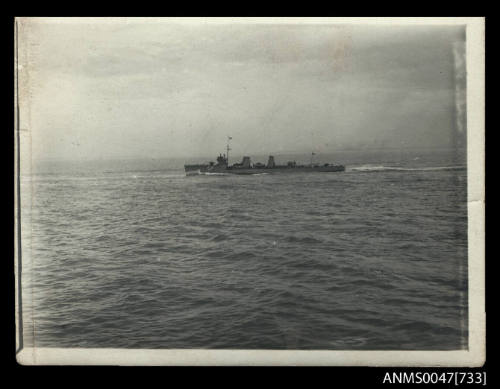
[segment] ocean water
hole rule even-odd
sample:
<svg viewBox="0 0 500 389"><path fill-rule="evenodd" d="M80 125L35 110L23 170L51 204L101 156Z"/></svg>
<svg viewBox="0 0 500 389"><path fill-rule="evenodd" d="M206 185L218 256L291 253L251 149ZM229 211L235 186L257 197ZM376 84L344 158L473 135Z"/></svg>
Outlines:
<svg viewBox="0 0 500 389"><path fill-rule="evenodd" d="M468 344L467 275L467 176L464 153L446 151L426 152L344 153L334 161L346 164L347 172L338 173L238 176L184 176L182 161L112 161L46 164L31 175L22 177L23 298L24 346L49 347L185 348L243 349L424 350L466 349Z"/></svg>

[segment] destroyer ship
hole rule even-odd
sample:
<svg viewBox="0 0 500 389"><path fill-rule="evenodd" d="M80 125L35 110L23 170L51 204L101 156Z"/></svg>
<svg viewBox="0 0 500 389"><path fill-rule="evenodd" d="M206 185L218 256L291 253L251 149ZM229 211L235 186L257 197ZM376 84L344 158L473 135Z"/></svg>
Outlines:
<svg viewBox="0 0 500 389"><path fill-rule="evenodd" d="M267 164L259 163L252 163L250 157L244 156L240 163L229 164L229 144L230 136L228 139L226 154L219 154L215 162L211 162L204 164L188 164L184 165L186 175L194 175L203 174L207 175L214 174L229 174L246 175L267 173L271 174L278 173L291 173L334 172L341 172L345 171L345 166L326 163L323 164L313 163L313 157L316 153L311 153L311 163L307 165L299 165L294 161L290 161L285 165L277 165L273 155L269 156Z"/></svg>

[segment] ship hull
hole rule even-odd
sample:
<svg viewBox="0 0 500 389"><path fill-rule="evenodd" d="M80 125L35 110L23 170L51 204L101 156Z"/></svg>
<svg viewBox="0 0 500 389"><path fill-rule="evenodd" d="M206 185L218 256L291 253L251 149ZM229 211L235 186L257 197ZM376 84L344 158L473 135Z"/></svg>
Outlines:
<svg viewBox="0 0 500 389"><path fill-rule="evenodd" d="M245 175L265 174L302 173L311 173L320 172L324 173L329 172L341 172L345 171L345 167L341 165L317 166L305 166L291 167L287 166L270 168L238 168L221 166L199 165L185 165L185 169L186 175L211 174L222 174Z"/></svg>

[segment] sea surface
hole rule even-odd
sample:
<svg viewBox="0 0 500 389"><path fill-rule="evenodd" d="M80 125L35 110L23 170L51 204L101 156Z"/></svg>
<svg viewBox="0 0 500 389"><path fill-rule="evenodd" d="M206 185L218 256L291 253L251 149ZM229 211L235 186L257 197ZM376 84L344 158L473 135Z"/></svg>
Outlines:
<svg viewBox="0 0 500 389"><path fill-rule="evenodd" d="M333 162L328 155L318 157L318 161L345 163L346 173L328 173L239 176L223 175L186 177L182 169L184 160L144 160L57 162L40 163L31 175L22 176L23 345L41 347L185 348L242 349L431 350L466 349L468 344L467 273L467 173L464 153L450 150L415 151L343 152ZM309 156L297 156L297 161L307 163Z"/></svg>

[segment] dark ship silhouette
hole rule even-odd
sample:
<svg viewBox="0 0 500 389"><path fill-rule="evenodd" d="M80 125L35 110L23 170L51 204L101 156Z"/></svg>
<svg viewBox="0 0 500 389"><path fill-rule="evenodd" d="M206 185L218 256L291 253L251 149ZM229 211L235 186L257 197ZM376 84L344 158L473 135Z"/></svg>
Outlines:
<svg viewBox="0 0 500 389"><path fill-rule="evenodd" d="M242 162L229 165L229 153L230 149L228 142L227 147L227 154L221 154L216 158L217 163L211 162L204 164L188 164L184 165L186 175L209 174L236 174L243 175L267 173L295 173L304 172L308 173L313 172L340 172L345 171L345 166L341 165L336 165L327 163L322 165L313 163L313 157L316 153L311 153L311 163L308 165L299 165L294 161L290 161L285 165L278 165L275 163L274 156L269 156L267 164L257 162L253 164L249 156L244 156ZM228 141L233 138L228 137Z"/></svg>

